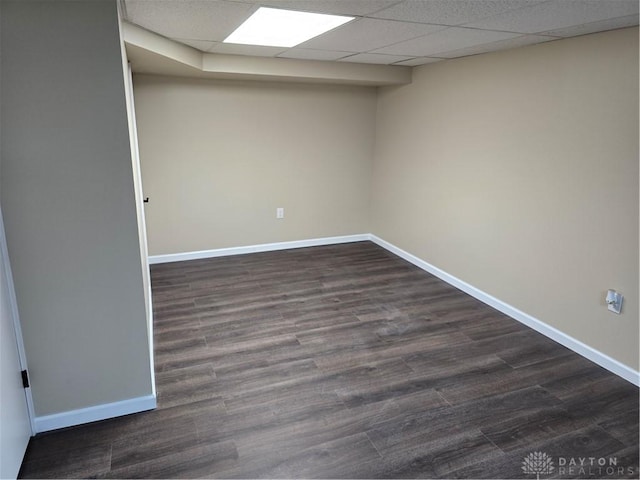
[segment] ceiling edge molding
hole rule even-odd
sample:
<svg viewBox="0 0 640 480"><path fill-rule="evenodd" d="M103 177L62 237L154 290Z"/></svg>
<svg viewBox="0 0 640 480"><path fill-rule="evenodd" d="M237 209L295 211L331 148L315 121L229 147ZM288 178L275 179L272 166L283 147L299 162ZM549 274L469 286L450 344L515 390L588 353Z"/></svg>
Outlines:
<svg viewBox="0 0 640 480"><path fill-rule="evenodd" d="M194 48L184 45L161 36L130 23L123 21L122 24L123 37L126 45L132 45L174 61L202 71L202 53ZM132 61L132 65L135 66Z"/></svg>
<svg viewBox="0 0 640 480"><path fill-rule="evenodd" d="M205 53L161 36L130 23L122 21L122 29L128 58L135 73L141 73L203 78L320 83L375 86L402 85L411 83L412 67L291 59L267 57L259 57Z"/></svg>

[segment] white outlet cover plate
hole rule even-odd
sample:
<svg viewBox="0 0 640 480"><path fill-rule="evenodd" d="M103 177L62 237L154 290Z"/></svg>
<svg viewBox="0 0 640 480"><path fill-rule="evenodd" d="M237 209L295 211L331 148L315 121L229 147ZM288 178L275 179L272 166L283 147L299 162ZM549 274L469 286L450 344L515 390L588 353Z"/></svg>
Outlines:
<svg viewBox="0 0 640 480"><path fill-rule="evenodd" d="M615 292L615 302L613 303L608 303L608 310L614 313L619 314L620 314L623 301L623 295L619 293Z"/></svg>

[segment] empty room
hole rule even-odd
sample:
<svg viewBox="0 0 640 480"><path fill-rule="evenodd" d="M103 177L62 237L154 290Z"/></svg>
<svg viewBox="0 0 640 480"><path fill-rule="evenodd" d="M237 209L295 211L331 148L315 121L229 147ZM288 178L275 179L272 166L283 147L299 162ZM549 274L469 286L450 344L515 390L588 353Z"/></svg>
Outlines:
<svg viewBox="0 0 640 480"><path fill-rule="evenodd" d="M627 0L0 0L0 298L1 340L0 478L406 478L595 479L639 478L639 262L639 2Z"/></svg>

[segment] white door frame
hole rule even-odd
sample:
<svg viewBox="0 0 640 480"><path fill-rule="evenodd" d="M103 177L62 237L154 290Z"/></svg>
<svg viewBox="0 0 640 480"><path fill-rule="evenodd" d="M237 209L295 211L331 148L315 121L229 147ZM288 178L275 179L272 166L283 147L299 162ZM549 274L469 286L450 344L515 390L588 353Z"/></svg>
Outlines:
<svg viewBox="0 0 640 480"><path fill-rule="evenodd" d="M0 273L5 276L8 288L9 300L9 305L12 315L17 347L21 369L28 371L27 361L20 322L18 309L10 263L4 227L2 212L0 207L0 254L4 260L4 271ZM27 387L25 391L29 421L32 436L36 434L35 419L35 415L31 387Z"/></svg>
<svg viewBox="0 0 640 480"><path fill-rule="evenodd" d="M143 189L137 130L137 122L135 110L135 103L133 85L133 77L131 63L128 62L125 74L125 83L128 119L129 123L133 173L139 236L143 279L145 294L149 354L152 386L152 395L156 396L153 338L153 310L150 271L148 257L148 249Z"/></svg>

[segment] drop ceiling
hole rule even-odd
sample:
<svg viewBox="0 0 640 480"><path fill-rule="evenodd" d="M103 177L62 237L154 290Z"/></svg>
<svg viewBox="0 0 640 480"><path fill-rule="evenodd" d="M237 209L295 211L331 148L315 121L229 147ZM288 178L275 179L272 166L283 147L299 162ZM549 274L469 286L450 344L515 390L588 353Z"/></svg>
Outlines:
<svg viewBox="0 0 640 480"><path fill-rule="evenodd" d="M206 53L370 64L414 66L465 56L546 42L568 37L638 25L638 0L263 0L124 0L122 4L123 16L126 21L174 41ZM224 39L261 6L354 16L355 20L292 48L264 47L223 43Z"/></svg>

